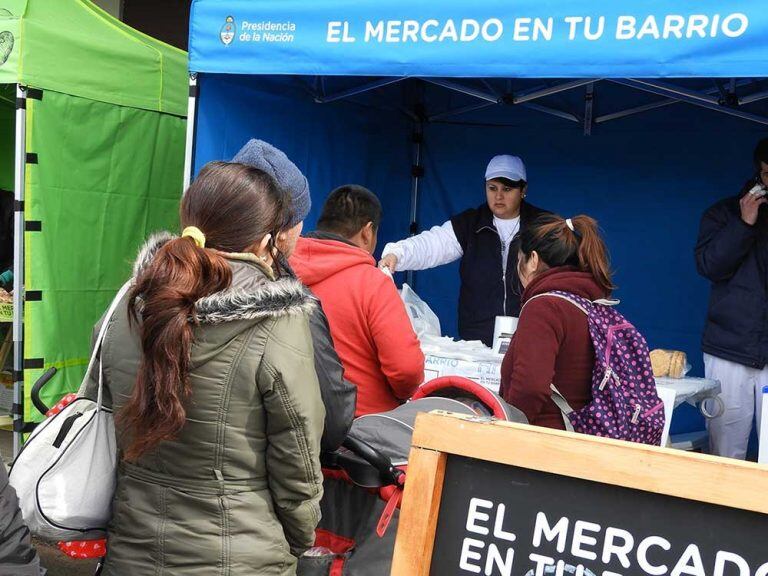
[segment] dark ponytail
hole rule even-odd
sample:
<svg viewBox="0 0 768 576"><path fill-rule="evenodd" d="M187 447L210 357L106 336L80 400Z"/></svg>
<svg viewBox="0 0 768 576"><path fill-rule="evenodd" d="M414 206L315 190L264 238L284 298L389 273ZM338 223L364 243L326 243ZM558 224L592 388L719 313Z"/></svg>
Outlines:
<svg viewBox="0 0 768 576"><path fill-rule="evenodd" d="M129 308L134 323L141 319L140 325L142 360L133 394L119 415L119 421L133 432L132 441L124 453L125 460L132 461L159 442L174 438L185 423L186 414L183 402L189 397L191 392L188 379L190 352L193 340L194 305L199 298L225 289L231 282L231 270L223 257L212 251L198 248L191 238L177 238L163 245L147 268L141 273L130 295Z"/></svg>
<svg viewBox="0 0 768 576"><path fill-rule="evenodd" d="M578 215L571 220L578 240L578 254L579 268L583 271L590 272L598 284L609 294L615 289L612 279L612 275L608 251L600 233L597 221L587 215Z"/></svg>
<svg viewBox="0 0 768 576"><path fill-rule="evenodd" d="M521 232L521 262L530 258L532 252L536 251L543 265L547 268L566 266L573 266L583 271L591 273L597 283L609 294L616 288L612 282L608 251L600 234L597 222L593 218L583 215L576 216L569 221L556 214L545 214L538 218Z"/></svg>
<svg viewBox="0 0 768 576"><path fill-rule="evenodd" d="M275 237L287 219L287 197L269 176L260 170L239 164L215 162L204 167L183 198L180 211L182 227L195 226L205 234L205 247L199 247L191 237L174 238L161 246L151 261L139 274L129 297L130 323L139 326L142 358L132 396L118 415L118 421L132 435L123 457L132 462L162 441L174 439L186 422L185 402L191 395L189 376L190 351L194 340L193 331L196 324L195 303L201 298L229 288L232 278L231 268L221 252L246 252L270 233Z"/></svg>

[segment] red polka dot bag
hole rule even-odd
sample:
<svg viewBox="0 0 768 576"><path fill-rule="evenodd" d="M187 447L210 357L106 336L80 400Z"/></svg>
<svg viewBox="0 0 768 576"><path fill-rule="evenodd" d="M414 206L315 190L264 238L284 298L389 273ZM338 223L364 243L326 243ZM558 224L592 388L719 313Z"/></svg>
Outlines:
<svg viewBox="0 0 768 576"><path fill-rule="evenodd" d="M563 414L567 430L581 433L652 445L660 445L665 422L664 405L657 393L650 360L648 346L643 336L613 307L619 302L612 300L599 300L592 302L587 299L567 292L555 291L535 296L528 301L542 297L555 297L564 299L580 309L587 316L590 336L595 350L595 360L592 383L592 401L579 410L572 410L565 399L552 384L552 398Z"/></svg>

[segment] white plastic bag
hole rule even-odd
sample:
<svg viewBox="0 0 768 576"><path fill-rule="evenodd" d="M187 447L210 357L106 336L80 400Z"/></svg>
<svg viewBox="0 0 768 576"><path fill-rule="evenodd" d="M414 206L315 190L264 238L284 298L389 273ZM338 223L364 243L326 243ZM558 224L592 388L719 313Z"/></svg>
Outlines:
<svg viewBox="0 0 768 576"><path fill-rule="evenodd" d="M428 305L413 291L408 284L404 283L400 294L415 333L420 340L425 335L440 337L441 335L440 323L438 318Z"/></svg>

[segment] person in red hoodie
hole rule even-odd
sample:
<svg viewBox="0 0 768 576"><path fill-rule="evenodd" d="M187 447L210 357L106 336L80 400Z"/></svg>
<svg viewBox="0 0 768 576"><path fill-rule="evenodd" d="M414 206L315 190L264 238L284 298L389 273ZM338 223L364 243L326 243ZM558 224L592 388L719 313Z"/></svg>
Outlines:
<svg viewBox="0 0 768 576"><path fill-rule="evenodd" d="M562 413L553 401L550 383L554 385L575 411L583 407L591 400L592 372L596 354L588 331L587 316L569 301L555 297L531 298L552 291L564 291L592 300L607 298L613 289L608 253L595 220L584 215L567 220L557 215L548 214L538 218L534 223L522 232L518 268L519 276L524 290L522 298L523 307L517 329L502 364L501 395L506 401L523 411L531 424L558 429L565 429Z"/></svg>
<svg viewBox="0 0 768 576"><path fill-rule="evenodd" d="M317 226L317 231L299 239L289 262L300 280L318 297L327 316L336 350L344 367L344 377L358 387L355 416L391 410L412 396L424 378L424 356L395 285L390 277L378 269L373 258L382 211L378 198L366 188L356 185L345 185L334 190L325 202Z"/></svg>

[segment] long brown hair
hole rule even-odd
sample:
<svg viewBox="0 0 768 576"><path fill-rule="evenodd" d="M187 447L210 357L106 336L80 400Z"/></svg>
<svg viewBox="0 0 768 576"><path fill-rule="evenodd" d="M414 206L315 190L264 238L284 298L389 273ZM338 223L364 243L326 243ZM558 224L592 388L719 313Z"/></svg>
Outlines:
<svg viewBox="0 0 768 576"><path fill-rule="evenodd" d="M189 367L195 317L195 302L201 298L223 290L230 286L232 278L231 268L220 252L244 252L260 242L269 233L274 239L288 218L288 198L269 175L258 169L235 163L213 162L206 165L184 195L180 209L181 227L196 226L206 235L205 248L199 248L191 237L181 237L170 240L160 247L148 266L139 273L129 298L130 323L139 326L142 358L132 396L118 415L118 421L130 434L130 442L124 453L125 460L134 461L161 441L175 438L187 419L184 402L190 396Z"/></svg>
<svg viewBox="0 0 768 576"><path fill-rule="evenodd" d="M533 251L537 252L543 264L548 268L563 266L573 266L583 271L591 273L597 283L609 294L615 289L613 282L608 252L600 233L597 221L587 215L580 215L571 219L572 230L569 226L567 220L556 214L546 214L539 217L522 231L520 249L526 262Z"/></svg>

